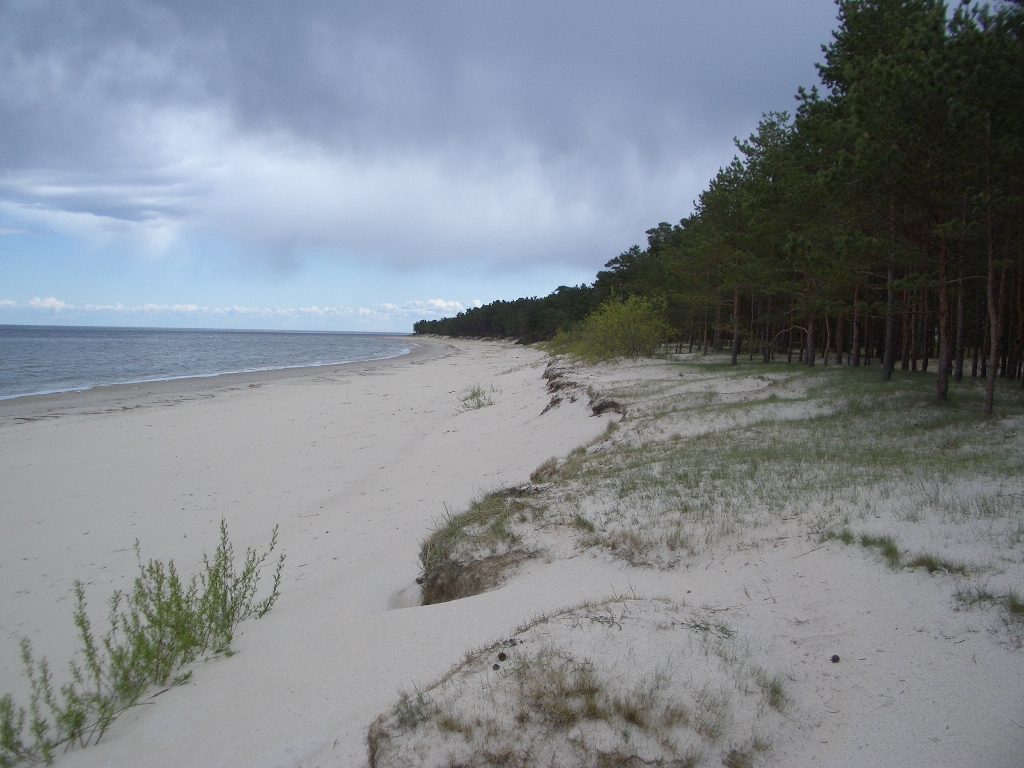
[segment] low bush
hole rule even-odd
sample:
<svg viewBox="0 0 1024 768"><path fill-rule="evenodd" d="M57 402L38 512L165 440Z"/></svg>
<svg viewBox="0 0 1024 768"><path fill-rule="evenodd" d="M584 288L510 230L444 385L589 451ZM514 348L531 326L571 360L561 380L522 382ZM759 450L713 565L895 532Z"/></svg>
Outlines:
<svg viewBox="0 0 1024 768"><path fill-rule="evenodd" d="M0 767L5 768L24 762L51 762L56 750L98 743L119 713L136 704L150 687L182 683L190 674L174 674L205 652L228 655L236 626L248 617L260 618L270 610L278 598L284 555L277 557L270 594L257 601L261 570L277 546L277 526L265 550L248 549L240 567L236 561L225 520L221 520L219 545L212 557L204 555L202 571L184 583L172 561L142 561L138 541L135 546L140 568L130 592L115 591L109 600L108 629L101 638L94 633L87 611L84 586L77 580L74 586L75 605L73 619L80 645L78 657L69 663L69 681L56 689L48 659L34 657L29 639L21 640L21 658L31 691L28 707L17 705L10 694L0 697Z"/></svg>
<svg viewBox="0 0 1024 768"><path fill-rule="evenodd" d="M549 349L555 354L570 354L590 362L623 358L635 359L652 356L670 335L671 329L665 318L665 302L631 295L624 303L613 299L604 303L573 330L560 332L551 343Z"/></svg>

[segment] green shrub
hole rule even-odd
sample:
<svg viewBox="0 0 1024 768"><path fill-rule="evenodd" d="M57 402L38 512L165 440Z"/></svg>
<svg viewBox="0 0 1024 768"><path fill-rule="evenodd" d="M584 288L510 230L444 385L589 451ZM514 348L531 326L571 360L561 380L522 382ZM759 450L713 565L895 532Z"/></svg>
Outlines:
<svg viewBox="0 0 1024 768"><path fill-rule="evenodd" d="M550 349L555 352L566 352L591 362L625 357L635 359L653 355L671 333L671 328L665 319L665 302L637 296L631 296L624 302L611 300L603 304L572 331L559 334L552 343Z"/></svg>
<svg viewBox="0 0 1024 768"><path fill-rule="evenodd" d="M69 663L69 681L56 690L48 661L34 658L29 639L21 640L21 659L31 690L28 708L16 705L9 694L0 697L0 767L5 768L24 762L51 762L56 747L68 748L98 743L119 713L136 703L150 687L183 682L189 674L172 677L176 671L208 651L229 654L235 626L250 616L258 618L266 614L277 600L285 555L281 554L276 562L270 594L256 601L261 569L277 546L277 526L265 550L248 549L239 570L225 520L220 520L220 541L212 558L204 555L202 571L184 584L173 562L142 561L138 541L135 545L140 569L130 592L115 591L109 601L109 627L102 637L95 636L87 611L83 583L75 581L73 621L79 638L79 657Z"/></svg>

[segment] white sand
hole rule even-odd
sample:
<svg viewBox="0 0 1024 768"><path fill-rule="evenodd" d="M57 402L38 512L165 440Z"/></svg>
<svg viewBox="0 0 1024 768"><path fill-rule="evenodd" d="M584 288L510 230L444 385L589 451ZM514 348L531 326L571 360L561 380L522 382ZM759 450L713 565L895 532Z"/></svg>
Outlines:
<svg viewBox="0 0 1024 768"><path fill-rule="evenodd" d="M951 611L947 583L918 572L895 576L859 547L812 543L779 529L755 548L731 549L670 570L636 568L596 555L533 562L498 591L432 607L416 607L417 545L445 510L461 511L476 494L524 481L540 463L600 436L611 416L593 417L582 400L544 413L543 354L498 343L426 340L411 359L290 373L97 391L71 396L0 404L0 525L0 689L25 693L17 662L17 639L24 634L61 670L73 647L69 593L73 579L83 579L98 615L107 596L135 575L134 539L147 557L173 558L184 571L215 544L218 519L226 517L237 549L264 544L276 523L287 559L281 599L266 618L243 624L234 656L196 664L192 680L123 715L100 745L60 757L66 766L365 766L367 726L405 690L434 681L469 650L505 637L537 614L616 594L661 596L711 608L742 633L753 662L784 675L792 701L766 762L792 766L1021 766L1024 762L1024 666L1021 653L1001 644L980 626L978 615ZM460 411L459 395L475 385L492 388L493 406Z"/></svg>
<svg viewBox="0 0 1024 768"><path fill-rule="evenodd" d="M338 367L279 377L200 381L110 393L100 391L53 400L62 416L17 424L26 407L8 404L0 416L0 481L4 535L0 547L0 690L23 691L17 661L17 639L24 634L61 670L73 643L69 596L73 579L82 579L99 614L112 589L126 587L136 568L131 544L138 537L145 557L172 558L185 571L216 544L218 519L225 516L237 549L265 544L274 524L280 524L280 546L288 555L280 602L264 620L245 624L234 657L198 666L192 681L123 716L102 744L64 758L70 765L297 765L324 751L341 764L357 764L365 757L364 729L410 680L438 673L466 646L483 641L518 614L479 616L470 605L391 611L416 599L417 545L438 517L465 507L474 495L504 484L522 482L543 458L564 453L604 430L604 419L590 417L583 403L539 415L548 401L541 378L543 355L514 345L428 342L414 359ZM459 394L475 385L491 388L493 406L460 412Z"/></svg>

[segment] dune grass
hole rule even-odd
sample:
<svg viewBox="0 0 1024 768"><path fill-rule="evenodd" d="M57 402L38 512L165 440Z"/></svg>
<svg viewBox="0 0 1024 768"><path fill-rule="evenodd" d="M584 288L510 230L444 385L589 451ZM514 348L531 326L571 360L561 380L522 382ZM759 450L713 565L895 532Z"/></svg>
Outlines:
<svg viewBox="0 0 1024 768"><path fill-rule="evenodd" d="M979 417L982 389L967 381L954 390L948 403L935 402L931 376L899 375L883 384L874 370L800 367L751 363L734 367L710 362L645 362L636 367L636 377L600 378L587 388L592 399L614 398L626 413L606 435L562 459L541 457L532 478L536 492L524 525L501 504L474 508L463 544L450 528L445 535L448 566L485 568L476 539L498 521L509 541L530 541L530 551L543 550L541 528L564 527L583 549L595 548L636 566L671 568L727 541L730 546L755 546L766 529L787 523L798 534L814 536L854 525L861 545L876 550L891 568L920 567L930 572L969 575L971 556L956 544L976 539L1016 560L1024 537L1019 508L1024 457L1018 442L1024 403L1006 400L1001 418L989 421ZM957 533L918 544L916 553L906 553L896 543L914 523L939 521ZM892 521L888 531L866 523L875 519ZM550 365L548 375L572 375Z"/></svg>
<svg viewBox="0 0 1024 768"><path fill-rule="evenodd" d="M460 410L466 411L477 410L495 404L492 395L495 391L493 387L486 389L480 385L474 385L459 395Z"/></svg>
<svg viewBox="0 0 1024 768"><path fill-rule="evenodd" d="M530 555L522 546L522 540L515 530L515 523L523 523L537 515L537 509L528 501L533 492L529 486L498 490L478 498L463 513L447 513L436 525L433 532L422 542L419 555L422 574L420 581L423 604L443 602L479 593L494 586L506 568Z"/></svg>
<svg viewBox="0 0 1024 768"><path fill-rule="evenodd" d="M1007 401L998 420L979 418L981 390L966 381L945 404L935 403L931 377L898 376L883 385L874 371L645 361L636 366L605 367L586 390L592 402L614 398L623 417L601 437L563 457L539 457L529 485L483 497L462 514L452 515L422 544L421 561L427 581L433 571L457 586L444 599L454 599L494 587L515 557L610 557L640 568L676 568L787 539L816 544L829 539L857 547L904 579L917 569L947 580L962 609L995 607L1008 631L999 641L1022 647L1024 604L1018 585L1024 575L1024 526L1019 513L1024 491L1024 402ZM572 634L562 643L532 643L529 626L510 639L471 653L439 682L404 696L369 729L370 765L399 765L417 755L446 755L450 763L469 766L529 765L541 760L584 765L756 765L771 746L760 718L791 705L785 678L745 663L742 648L723 641L729 634L691 620L683 623L706 640L717 637L713 653L731 668L720 679L741 680L744 697L715 687L679 685L667 669L653 668L633 677L614 666L623 648L644 649L637 657L658 656L649 636L631 641L619 634L608 655L592 654L593 644ZM574 631L604 622L621 632L621 614L604 615L590 608L571 612ZM744 730L737 732L734 706L756 691L758 716L744 719ZM546 378L562 383L575 376L549 365ZM535 625L549 641L556 633L548 616Z"/></svg>
<svg viewBox="0 0 1024 768"><path fill-rule="evenodd" d="M629 765L698 766L752 755L771 748L758 729L776 721L789 705L783 678L755 665L744 641L716 615L665 599L615 598L583 604L536 618L505 639L471 652L437 681L423 688L401 694L393 707L373 723L367 736L370 768L424 764L475 766L587 765L602 766ZM624 661L622 646L642 640L657 651Z"/></svg>

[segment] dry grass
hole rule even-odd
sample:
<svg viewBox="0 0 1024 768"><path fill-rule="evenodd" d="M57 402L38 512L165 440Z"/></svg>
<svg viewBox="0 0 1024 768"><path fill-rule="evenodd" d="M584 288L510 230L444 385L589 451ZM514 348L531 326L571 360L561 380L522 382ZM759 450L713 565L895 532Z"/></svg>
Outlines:
<svg viewBox="0 0 1024 768"><path fill-rule="evenodd" d="M946 405L935 404L928 377L901 376L882 386L872 371L654 362L576 370L550 365L545 377L558 397L585 388L592 403L614 402L624 415L593 443L539 465L528 486L489 495L444 523L423 545L424 574L436 573L446 600L490 588L506 576L508 567L528 556L612 558L642 569L687 567L777 538L832 539L864 549L902 578L921 568L948 582L959 609L995 612L1000 642L1024 646L1024 517L1024 406L1007 401L1001 420L979 420L978 393L966 382ZM756 765L783 727L777 715L793 706L783 677L758 668L728 628L706 615L654 601L609 601L544 617L524 627L509 641L476 651L415 700L424 715L410 728L397 707L376 720L369 734L371 765L429 764L430 755L441 765ZM657 632L631 638L626 628L642 624L645 611L677 612L659 623L680 633L670 649L660 646ZM615 665L624 652L654 661L646 667L624 670ZM695 670L697 655L708 668Z"/></svg>
<svg viewBox="0 0 1024 768"><path fill-rule="evenodd" d="M528 501L535 492L529 485L493 492L476 500L465 512L447 515L422 544L420 552L422 600L425 605L452 600L486 591L499 583L506 570L531 555L523 544L514 527L536 517L538 509Z"/></svg>
<svg viewBox="0 0 1024 768"><path fill-rule="evenodd" d="M493 557L494 574L468 580L486 590L510 563L508 552L565 557L566 533L578 551L604 553L636 567L673 568L720 550L753 547L780 528L789 536L816 536L855 527L861 544L874 550L893 568L922 567L933 573L974 578L998 562L1007 575L1005 588L1020 590L1024 577L1024 518L1019 514L1024 493L1024 406L1007 401L1002 419L987 422L978 417L976 388L965 382L947 405L935 404L928 377L901 376L883 386L872 371L775 366L649 361L638 364L571 369L561 362L547 367L548 386L558 392L585 388L592 402L616 401L627 414L597 440L561 459L548 458L533 472L534 489L526 516L510 514L507 504L476 505L466 513L477 524L447 531L467 534L466 542L445 544L451 570L486 571L485 560ZM488 553L479 538L491 525L504 532L507 543ZM475 587L468 583L450 593L458 596ZM878 413L885 413L885 428L874 426Z"/></svg>
<svg viewBox="0 0 1024 768"><path fill-rule="evenodd" d="M751 662L745 643L712 614L663 600L616 599L584 605L542 617L521 628L512 637L473 652L437 682L412 695L404 694L390 711L375 721L368 734L368 751L372 768L411 765L507 766L558 765L696 765L738 754L734 744L769 746L758 735L758 725L774 724L787 703L781 680ZM635 644L646 650L625 660L621 649Z"/></svg>

